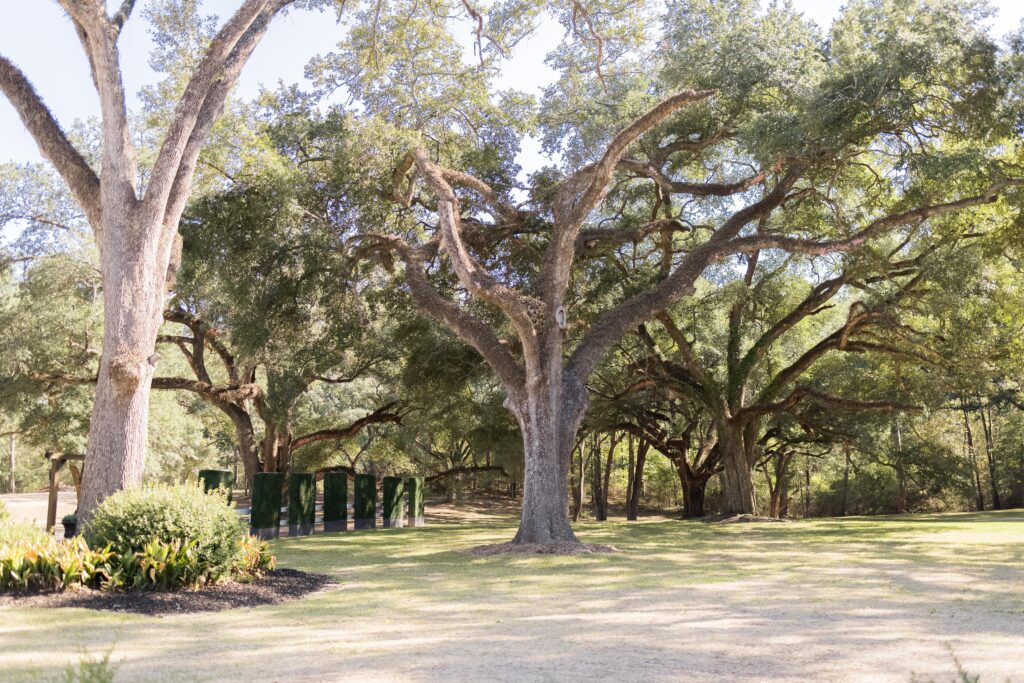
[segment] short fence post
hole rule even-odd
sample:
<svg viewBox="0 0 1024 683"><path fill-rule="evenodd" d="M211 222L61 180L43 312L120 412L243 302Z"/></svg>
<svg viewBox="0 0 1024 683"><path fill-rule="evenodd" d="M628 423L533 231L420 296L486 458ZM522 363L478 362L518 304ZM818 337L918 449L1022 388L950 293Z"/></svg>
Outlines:
<svg viewBox="0 0 1024 683"><path fill-rule="evenodd" d="M389 476L383 478L382 492L383 496L383 509L382 522L384 528L401 528L403 524L403 516L404 478Z"/></svg>
<svg viewBox="0 0 1024 683"><path fill-rule="evenodd" d="M358 530L363 529L376 529L376 509L377 499L376 478L372 475L355 475L354 528Z"/></svg>
<svg viewBox="0 0 1024 683"><path fill-rule="evenodd" d="M202 485L203 491L207 493L223 487L226 491L228 505L232 502L232 491L234 480L234 476L232 472L224 470L217 470L206 469L198 471L198 478Z"/></svg>
<svg viewBox="0 0 1024 683"><path fill-rule="evenodd" d="M280 521L282 494L284 474L276 472L261 472L255 474L253 479L250 518L251 533L262 539L278 538L280 534Z"/></svg>
<svg viewBox="0 0 1024 683"><path fill-rule="evenodd" d="M411 477L407 479L408 501L408 511L409 525L413 527L421 527L425 525L424 514L424 477Z"/></svg>
<svg viewBox="0 0 1024 683"><path fill-rule="evenodd" d="M289 536L312 534L315 522L316 484L315 474L293 472L290 476L288 522L289 520Z"/></svg>
<svg viewBox="0 0 1024 683"><path fill-rule="evenodd" d="M324 485L323 512L324 532L341 531L347 531L348 476L347 472L326 472L323 479Z"/></svg>

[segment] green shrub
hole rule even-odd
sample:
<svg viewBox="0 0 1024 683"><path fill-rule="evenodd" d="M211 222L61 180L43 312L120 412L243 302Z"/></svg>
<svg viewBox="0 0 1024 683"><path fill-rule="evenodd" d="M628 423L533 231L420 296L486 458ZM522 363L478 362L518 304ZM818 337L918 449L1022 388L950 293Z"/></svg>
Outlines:
<svg viewBox="0 0 1024 683"><path fill-rule="evenodd" d="M195 562L207 568L211 579L233 572L241 560L242 550L241 540L247 535L235 512L226 506L221 495L206 495L198 486L178 486L152 485L116 493L105 500L96 510L84 533L90 547L102 547L109 544L118 556L147 552L147 548L155 539L168 548L177 544L177 552L194 553Z"/></svg>
<svg viewBox="0 0 1024 683"><path fill-rule="evenodd" d="M22 547L46 542L51 536L30 522L8 520L0 522L0 550L6 547Z"/></svg>
<svg viewBox="0 0 1024 683"><path fill-rule="evenodd" d="M2 499L0 499L0 522L6 521L10 516L10 514L6 507L6 506Z"/></svg>

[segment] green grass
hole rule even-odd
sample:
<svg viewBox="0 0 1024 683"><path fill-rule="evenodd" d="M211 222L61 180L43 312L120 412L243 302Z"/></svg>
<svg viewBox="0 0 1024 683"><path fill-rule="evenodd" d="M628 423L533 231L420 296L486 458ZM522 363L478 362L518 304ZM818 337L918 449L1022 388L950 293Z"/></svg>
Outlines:
<svg viewBox="0 0 1024 683"><path fill-rule="evenodd" d="M564 647L591 647L573 630L558 629L541 639L537 619L559 620L567 614L614 625L623 613L662 619L694 607L687 596L722 595L707 604L750 620L747 610L771 609L756 619L779 620L778 604L835 615L836 622L853 619L860 605L880 605L949 641L960 642L953 623L966 610L986 620L988 635L971 626L969 637L1007 639L1021 651L1024 617L1024 512L1006 512L726 525L676 521L587 523L577 527L581 540L615 545L622 553L571 557L473 557L463 551L475 545L509 540L515 525L439 526L300 537L273 543L280 566L332 574L340 589L278 606L162 618L74 610L0 609L0 680L22 680L59 671L84 651L101 654L113 646L111 660L123 676L142 675L145 680L242 680L258 662L284 679L322 680L312 662L353 674L389 670L392 655L396 666L427 666L419 674L399 677L427 680L482 676L464 647L491 648L496 641L512 657L518 650L530 657L555 636ZM741 634L759 633L757 624L743 623ZM663 656L685 656L687 652L666 651ZM447 660L435 658L451 647Z"/></svg>

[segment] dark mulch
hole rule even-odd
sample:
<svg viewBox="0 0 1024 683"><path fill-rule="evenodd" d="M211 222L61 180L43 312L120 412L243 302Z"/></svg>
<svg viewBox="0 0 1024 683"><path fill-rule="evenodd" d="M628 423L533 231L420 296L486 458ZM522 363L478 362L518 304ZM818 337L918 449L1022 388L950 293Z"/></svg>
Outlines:
<svg viewBox="0 0 1024 683"><path fill-rule="evenodd" d="M72 607L153 615L163 615L218 611L241 607L251 607L276 604L301 598L336 585L331 577L322 574L308 573L291 569L276 569L249 583L223 583L193 591L187 590L166 592L154 591L126 592L93 590L89 589L15 594L0 594L0 607L40 607L51 608Z"/></svg>
<svg viewBox="0 0 1024 683"><path fill-rule="evenodd" d="M609 545L564 542L548 544L523 544L509 543L482 545L472 548L467 551L470 555L485 557L505 554L530 555L548 554L553 555L577 555L619 552L617 548Z"/></svg>
<svg viewBox="0 0 1024 683"><path fill-rule="evenodd" d="M751 515L753 514L740 514L736 515L727 513L718 513L720 514L710 515L699 518L699 521L707 523L721 523L725 524L732 523L754 523L765 522L778 523L785 522L786 520L770 517Z"/></svg>

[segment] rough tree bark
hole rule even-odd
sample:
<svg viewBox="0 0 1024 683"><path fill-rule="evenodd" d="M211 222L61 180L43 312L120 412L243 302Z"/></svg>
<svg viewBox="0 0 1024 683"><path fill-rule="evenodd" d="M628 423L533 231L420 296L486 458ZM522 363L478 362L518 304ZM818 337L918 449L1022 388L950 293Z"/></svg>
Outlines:
<svg viewBox="0 0 1024 683"><path fill-rule="evenodd" d="M179 218L184 208L201 147L222 110L226 96L275 15L295 0L246 0L214 37L186 86L141 195L122 82L118 37L136 2L125 0L114 15L108 15L105 0L58 0L73 24L87 57L100 105L102 137L100 171L98 175L71 143L21 70L6 58L0 57L0 87L43 152L66 182L93 229L99 249L104 302L104 332L100 366L85 463L80 519L85 524L97 504L113 492L142 481L150 390L158 355L154 348L163 313Z"/></svg>

